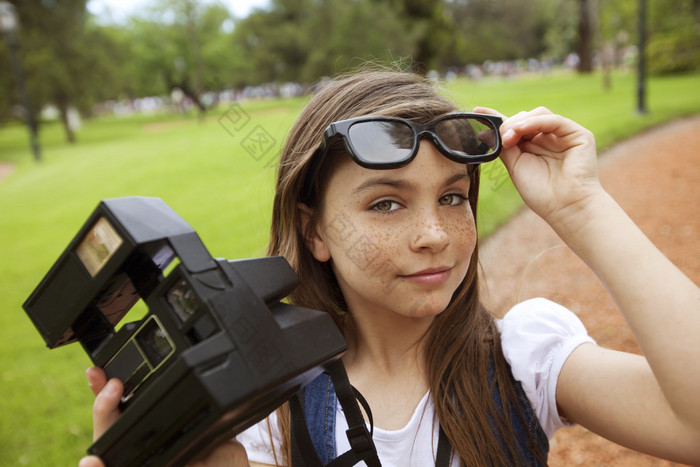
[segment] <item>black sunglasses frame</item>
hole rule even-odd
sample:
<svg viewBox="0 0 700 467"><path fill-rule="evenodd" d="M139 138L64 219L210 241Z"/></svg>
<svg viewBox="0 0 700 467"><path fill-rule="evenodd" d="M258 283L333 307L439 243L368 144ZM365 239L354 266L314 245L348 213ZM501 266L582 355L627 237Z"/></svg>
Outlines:
<svg viewBox="0 0 700 467"><path fill-rule="evenodd" d="M396 117L382 116L367 116L352 118L331 123L325 131L323 140L318 148L314 153L304 185L304 201L311 196L312 187L310 182L316 178L321 167L323 158L326 154L332 142L338 138L342 139L346 151L355 163L365 168L382 170L400 168L411 162L418 153L420 140L424 137L428 136L439 151L449 159L459 163L472 164L478 164L494 160L500 154L502 143L499 129L503 122L501 117L487 114L459 112L447 114L425 123L416 122L411 120ZM375 122L398 122L411 128L414 136L413 147L409 154L396 161L386 162L376 162L363 159L353 146L349 133L351 127L356 123ZM495 137L495 148L491 151L488 145L483 143L479 146L490 151L483 154L472 155L451 149L442 142L436 131L437 126L440 122L452 119L466 119L487 121L484 125L493 128Z"/></svg>

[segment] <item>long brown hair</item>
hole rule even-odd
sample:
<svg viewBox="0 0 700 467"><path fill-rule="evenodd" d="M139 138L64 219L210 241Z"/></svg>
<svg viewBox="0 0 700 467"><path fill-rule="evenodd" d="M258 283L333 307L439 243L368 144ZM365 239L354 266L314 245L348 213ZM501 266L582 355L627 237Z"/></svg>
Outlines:
<svg viewBox="0 0 700 467"><path fill-rule="evenodd" d="M348 330L344 299L329 264L316 261L306 246L298 205L303 201L315 208L307 232L315 227L323 207L324 182L334 167L333 161L341 159L342 148L331 148L315 180L310 201L300 199L313 154L321 142L324 130L331 122L364 115L390 115L424 122L456 110L456 105L438 92L432 82L415 74L392 71L366 71L338 78L316 94L301 113L291 130L281 156L274 200L268 255L284 255L301 278L301 284L289 298L293 304L326 311L331 314L343 332ZM437 417L453 448L465 465L510 465L517 458L515 444L516 437L509 420L497 406L492 396L493 385L497 385L504 406L516 407L516 394L507 364L502 353L498 332L493 318L480 302L478 294L478 245L473 252L466 276L453 295L450 305L434 320L425 337L425 356L430 390L435 402ZM289 463L289 415L285 408L278 412L283 441L283 464ZM469 200L475 220L479 185L479 166L469 166L471 182ZM494 377L489 378L490 366Z"/></svg>

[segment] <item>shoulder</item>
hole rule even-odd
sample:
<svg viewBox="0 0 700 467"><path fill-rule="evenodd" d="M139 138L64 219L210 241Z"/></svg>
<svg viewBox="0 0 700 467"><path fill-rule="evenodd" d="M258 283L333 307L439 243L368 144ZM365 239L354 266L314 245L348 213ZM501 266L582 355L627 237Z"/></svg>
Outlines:
<svg viewBox="0 0 700 467"><path fill-rule="evenodd" d="M580 345L589 342L594 342L577 316L565 307L543 298L535 298L521 303L512 308L502 319L496 321L501 337L501 341L504 355L510 367L514 378L520 382L537 415L540 423L548 436L552 436L557 429L569 423L558 415L556 400L556 386L561 369L569 355Z"/></svg>
<svg viewBox="0 0 700 467"><path fill-rule="evenodd" d="M236 440L243 445L246 450L249 461L263 464L276 465L277 459L281 459L280 455L279 446L281 446L281 436L277 420L277 414L274 410L268 417L253 425L236 436Z"/></svg>
<svg viewBox="0 0 700 467"><path fill-rule="evenodd" d="M547 340L559 340L563 337L568 337L576 335L586 335L587 332L583 324L575 314L563 306L544 298L533 298L516 305L508 311L502 319L496 321L503 340L512 340L508 345L531 345L534 338L538 341Z"/></svg>

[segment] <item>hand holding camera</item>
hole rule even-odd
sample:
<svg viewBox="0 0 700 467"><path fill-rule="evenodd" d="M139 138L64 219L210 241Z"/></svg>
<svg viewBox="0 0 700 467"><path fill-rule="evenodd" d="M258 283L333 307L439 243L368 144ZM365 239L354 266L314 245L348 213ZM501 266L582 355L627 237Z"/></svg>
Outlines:
<svg viewBox="0 0 700 467"><path fill-rule="evenodd" d="M96 397L93 409L93 418L94 440L98 439L118 418L121 413L119 405L123 390L123 384L117 379L107 380L105 373L99 367L91 367L85 372L91 390ZM195 467L249 467L245 449L237 442L230 440L220 445L205 459L189 465ZM87 456L80 460L79 467L104 467L104 463L96 456Z"/></svg>

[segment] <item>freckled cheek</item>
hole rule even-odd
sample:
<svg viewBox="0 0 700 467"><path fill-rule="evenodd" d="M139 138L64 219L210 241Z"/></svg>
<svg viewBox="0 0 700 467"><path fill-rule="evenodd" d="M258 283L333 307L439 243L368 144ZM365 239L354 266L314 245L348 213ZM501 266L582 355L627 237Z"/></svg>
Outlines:
<svg viewBox="0 0 700 467"><path fill-rule="evenodd" d="M387 263L400 252L401 239L400 233L393 229L386 229L370 226L365 226L357 246L362 245L367 262L371 262L375 267L377 263Z"/></svg>
<svg viewBox="0 0 700 467"><path fill-rule="evenodd" d="M451 218L445 222L445 229L450 237L452 242L454 242L456 247L470 254L474 249L476 244L477 236L476 228L473 217L470 211L466 214L455 218Z"/></svg>
<svg viewBox="0 0 700 467"><path fill-rule="evenodd" d="M376 268L378 264L388 262L398 251L399 243L395 229L383 228L371 224L367 225L349 216L341 215L333 218L324 228L326 239L331 250L331 256L337 266L341 266L345 270L352 269L356 273Z"/></svg>

